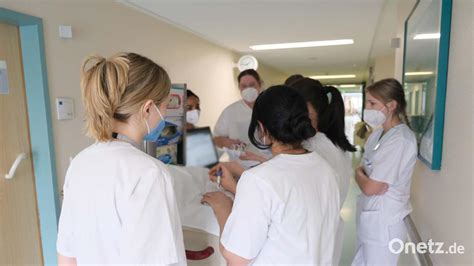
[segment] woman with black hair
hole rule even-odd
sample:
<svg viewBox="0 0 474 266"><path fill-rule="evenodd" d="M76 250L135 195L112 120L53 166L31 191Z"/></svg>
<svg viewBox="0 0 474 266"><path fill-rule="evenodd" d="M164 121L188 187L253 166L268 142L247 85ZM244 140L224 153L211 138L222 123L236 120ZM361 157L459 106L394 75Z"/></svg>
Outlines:
<svg viewBox="0 0 474 266"><path fill-rule="evenodd" d="M292 87L302 94L307 104L310 119L313 127L317 132L315 136L304 142L304 147L311 151L316 151L330 164L337 174L337 180L339 187L341 208L345 200L349 189L350 179L353 174L352 162L349 152L353 152L357 149L349 142L345 134L345 123L344 121L345 111L343 99L337 88L330 86L324 88L319 81L308 78L302 78L293 83ZM342 250L342 246L344 231L344 222L341 217L336 238L334 257L334 263L338 265Z"/></svg>
<svg viewBox="0 0 474 266"><path fill-rule="evenodd" d="M192 129L194 129L199 120L200 116L201 109L200 108L200 100L198 96L195 93L188 89L187 91L186 89L186 105L185 103L186 111L186 128L187 130Z"/></svg>
<svg viewBox="0 0 474 266"><path fill-rule="evenodd" d="M305 102L302 96L292 88L285 86L274 86L261 93L255 102L248 132L249 140L260 149L270 148L273 155L271 159L244 172L237 184L235 202L220 192L206 193L201 201L208 203L213 208L221 230L221 253L229 265L260 264L295 264L332 265L332 259L335 236L339 218L339 194L334 171L322 157L314 152L308 152L303 146L303 142L315 135L316 131L311 124ZM220 165L221 186L232 192L232 177L226 166Z"/></svg>

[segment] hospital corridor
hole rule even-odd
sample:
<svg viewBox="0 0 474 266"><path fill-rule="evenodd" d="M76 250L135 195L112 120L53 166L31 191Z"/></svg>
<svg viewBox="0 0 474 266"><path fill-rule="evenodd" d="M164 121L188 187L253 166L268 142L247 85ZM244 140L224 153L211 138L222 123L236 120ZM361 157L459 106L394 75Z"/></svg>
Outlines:
<svg viewBox="0 0 474 266"><path fill-rule="evenodd" d="M0 0L0 265L174 265L207 266L234 265L290 265L391 266L474 265L473 196L474 4L473 0L253 0Z"/></svg>

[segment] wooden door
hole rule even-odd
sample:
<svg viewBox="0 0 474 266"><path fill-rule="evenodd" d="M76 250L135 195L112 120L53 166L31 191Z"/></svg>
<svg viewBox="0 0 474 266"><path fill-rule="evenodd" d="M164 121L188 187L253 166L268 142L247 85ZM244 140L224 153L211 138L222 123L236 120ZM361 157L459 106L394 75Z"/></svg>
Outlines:
<svg viewBox="0 0 474 266"><path fill-rule="evenodd" d="M0 89L0 265L18 265L31 264L38 265L43 264L36 193L30 142L28 117L21 55L19 31L18 27L6 24L0 23L0 67L4 68L5 64L9 85L7 91ZM28 156L19 165L13 179L5 178L17 156L23 152Z"/></svg>

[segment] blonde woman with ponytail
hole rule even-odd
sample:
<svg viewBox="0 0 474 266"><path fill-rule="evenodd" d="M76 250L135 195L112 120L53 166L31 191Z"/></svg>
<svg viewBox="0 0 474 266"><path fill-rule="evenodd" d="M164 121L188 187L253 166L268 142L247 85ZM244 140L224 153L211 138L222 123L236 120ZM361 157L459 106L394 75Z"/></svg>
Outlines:
<svg viewBox="0 0 474 266"><path fill-rule="evenodd" d="M171 84L168 75L164 69L146 57L132 53L121 53L107 59L99 56L90 56L83 62L81 76L81 86L86 122L87 135L97 141L79 153L71 163L66 175L64 189L64 197L59 225L57 244L58 262L63 265L94 264L151 264L155 265L186 264L182 231L170 175L163 164L136 148L144 138L153 138L159 135L165 123L164 118ZM112 138L113 131L123 137L124 141Z"/></svg>
<svg viewBox="0 0 474 266"><path fill-rule="evenodd" d="M395 239L405 241L407 233L403 220L412 210L409 200L410 194L411 179L417 156L417 144L415 136L409 126L406 113L406 102L402 85L396 79L383 79L365 88L366 100L363 120L376 129L367 140L361 166L356 169L355 179L362 192L357 198L357 252L351 265L397 265L399 255L391 251L390 246L391 241Z"/></svg>

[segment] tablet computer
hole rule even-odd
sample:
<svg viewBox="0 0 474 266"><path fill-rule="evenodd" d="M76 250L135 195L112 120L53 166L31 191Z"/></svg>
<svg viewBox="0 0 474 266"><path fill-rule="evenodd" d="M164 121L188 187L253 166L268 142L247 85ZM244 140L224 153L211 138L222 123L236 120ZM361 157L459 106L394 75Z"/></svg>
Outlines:
<svg viewBox="0 0 474 266"><path fill-rule="evenodd" d="M185 137L185 166L200 166L209 168L215 166L219 161L218 154L216 148L214 144L212 135L211 131L209 127L202 127L204 128L199 128L188 130Z"/></svg>

